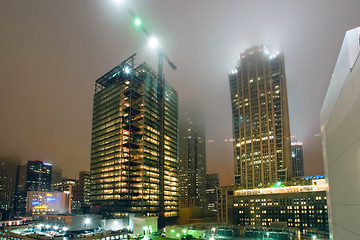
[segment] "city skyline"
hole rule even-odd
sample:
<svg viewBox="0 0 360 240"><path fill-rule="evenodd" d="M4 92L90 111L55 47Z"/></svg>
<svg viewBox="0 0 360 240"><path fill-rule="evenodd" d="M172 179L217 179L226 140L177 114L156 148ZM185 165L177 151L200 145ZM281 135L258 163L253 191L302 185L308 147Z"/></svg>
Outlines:
<svg viewBox="0 0 360 240"><path fill-rule="evenodd" d="M248 3L233 1L208 3L204 1L193 2L189 1L171 2L135 0L129 4L157 36L161 39L165 50L178 66L178 70L174 72L164 69L167 80L178 90L180 105L188 105L197 100L204 109L207 138L208 173L219 172L222 185L233 182L232 134L229 88L227 77L242 51L255 44L264 43L284 51L286 63L291 135L296 135L304 145L305 175L323 174L319 116L320 110L345 32L350 29L358 26L357 11L360 7L359 1L349 1L345 4L334 1L318 1L310 7L304 3L281 1L275 4L264 1ZM50 162L64 170L64 175L74 178L79 170L89 170L93 82L112 67L134 52L138 52L140 56L154 68L156 64L156 56L146 45L147 40L133 25L125 8L110 1L77 1L43 1L31 2L21 1L4 1L0 3L1 26L4 32L0 47L3 54L0 58L2 76L2 87L0 91L0 106L2 117L0 131L3 137L0 143L0 155L19 155L24 161L35 158Z"/></svg>

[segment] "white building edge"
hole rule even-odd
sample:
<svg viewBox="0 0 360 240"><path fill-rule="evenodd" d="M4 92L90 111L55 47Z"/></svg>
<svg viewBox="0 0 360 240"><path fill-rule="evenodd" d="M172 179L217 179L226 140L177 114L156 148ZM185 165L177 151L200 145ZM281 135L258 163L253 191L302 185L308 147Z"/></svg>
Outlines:
<svg viewBox="0 0 360 240"><path fill-rule="evenodd" d="M333 73L320 114L321 131L322 139L325 173L329 185L329 189L327 193L330 235L330 239L342 240L349 239L355 240L360 239L360 149L360 62L359 58L360 50L360 43L359 39L360 31L360 27L346 32L345 36Z"/></svg>

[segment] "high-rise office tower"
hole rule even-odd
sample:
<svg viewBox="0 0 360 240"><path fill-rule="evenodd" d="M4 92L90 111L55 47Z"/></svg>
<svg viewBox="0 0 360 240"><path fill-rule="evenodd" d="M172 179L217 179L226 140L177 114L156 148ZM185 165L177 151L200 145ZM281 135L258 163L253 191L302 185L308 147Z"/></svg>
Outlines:
<svg viewBox="0 0 360 240"><path fill-rule="evenodd" d="M180 199L179 206L198 206L203 208L207 208L206 193L206 162L205 133L203 125L198 122L195 122L188 114L184 114L180 122L180 135L179 168L179 177L180 181L179 186Z"/></svg>
<svg viewBox="0 0 360 240"><path fill-rule="evenodd" d="M16 199L15 203L16 213L18 215L24 214L25 212L27 193L29 191L33 191L50 192L51 188L52 164L37 160L31 160L22 166L18 166L17 174L16 191Z"/></svg>
<svg viewBox="0 0 360 240"><path fill-rule="evenodd" d="M235 172L235 184L238 184L245 188L254 188L267 186L279 180L284 180L290 177L292 171L290 157L290 136L286 81L284 61L282 52L273 51L261 45L246 50L241 56L238 64L229 76L233 119L233 125Z"/></svg>
<svg viewBox="0 0 360 240"><path fill-rule="evenodd" d="M10 219L12 215L13 211L14 201L14 195L16 179L17 165L17 159L2 157L0 157L0 219L5 220Z"/></svg>
<svg viewBox="0 0 360 240"><path fill-rule="evenodd" d="M178 197L179 193L178 186L179 182L178 173L178 95L166 80L160 81L156 73L145 63L135 67L133 55L111 70L96 81L93 105L93 115L90 177L90 202L94 208L99 208L102 213L117 216L127 216L131 213L142 216L157 216L161 219L177 218L178 214Z"/></svg>
<svg viewBox="0 0 360 240"><path fill-rule="evenodd" d="M297 141L296 137L292 136L291 139L291 156L292 160L293 176L295 177L299 177L304 176L304 172L303 155L303 150L302 143L298 141Z"/></svg>
<svg viewBox="0 0 360 240"><path fill-rule="evenodd" d="M211 211L216 214L217 212L217 188L219 188L219 175L217 174L206 174L206 194L208 206L207 208Z"/></svg>

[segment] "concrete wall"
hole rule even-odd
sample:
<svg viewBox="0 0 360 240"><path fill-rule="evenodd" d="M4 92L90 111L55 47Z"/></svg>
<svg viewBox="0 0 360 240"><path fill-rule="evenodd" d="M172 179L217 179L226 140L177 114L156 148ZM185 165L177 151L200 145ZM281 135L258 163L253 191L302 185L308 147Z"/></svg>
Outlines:
<svg viewBox="0 0 360 240"><path fill-rule="evenodd" d="M330 238L340 240L345 239L360 240L360 223L359 219L360 213L360 108L360 63L358 59L360 51L359 41L360 27L347 32L338 58L320 114L324 161L326 178L329 184L328 194Z"/></svg>

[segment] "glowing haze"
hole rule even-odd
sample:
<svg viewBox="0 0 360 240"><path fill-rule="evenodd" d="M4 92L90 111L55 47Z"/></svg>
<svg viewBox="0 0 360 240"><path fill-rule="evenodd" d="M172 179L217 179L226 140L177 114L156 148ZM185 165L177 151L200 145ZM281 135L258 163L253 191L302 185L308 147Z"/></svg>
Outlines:
<svg viewBox="0 0 360 240"><path fill-rule="evenodd" d="M133 0L127 2L150 32L159 38L159 43L179 69L173 72L166 64L163 69L167 79L179 93L181 108L196 104L204 114L207 140L207 173L220 173L221 184L232 184L233 177L232 129L228 76L242 52L251 45L263 43L274 49L282 49L285 56L290 114L291 134L304 144L305 174L310 175L323 173L319 120L319 113L345 32L359 25L360 2L356 0L341 1L321 0L308 2L291 0L267 1L233 0L217 1L201 0L195 1ZM149 46L143 32L134 26L134 21L124 6L111 0L39 0L35 1L19 0L0 1L0 25L1 29L0 54L1 85L0 92L0 134L0 155L19 155L24 161L35 158L50 162L62 168L66 176L77 177L78 171L89 169L92 109L92 101L95 80L133 53L138 52L137 64L146 61L156 70L156 54Z"/></svg>

